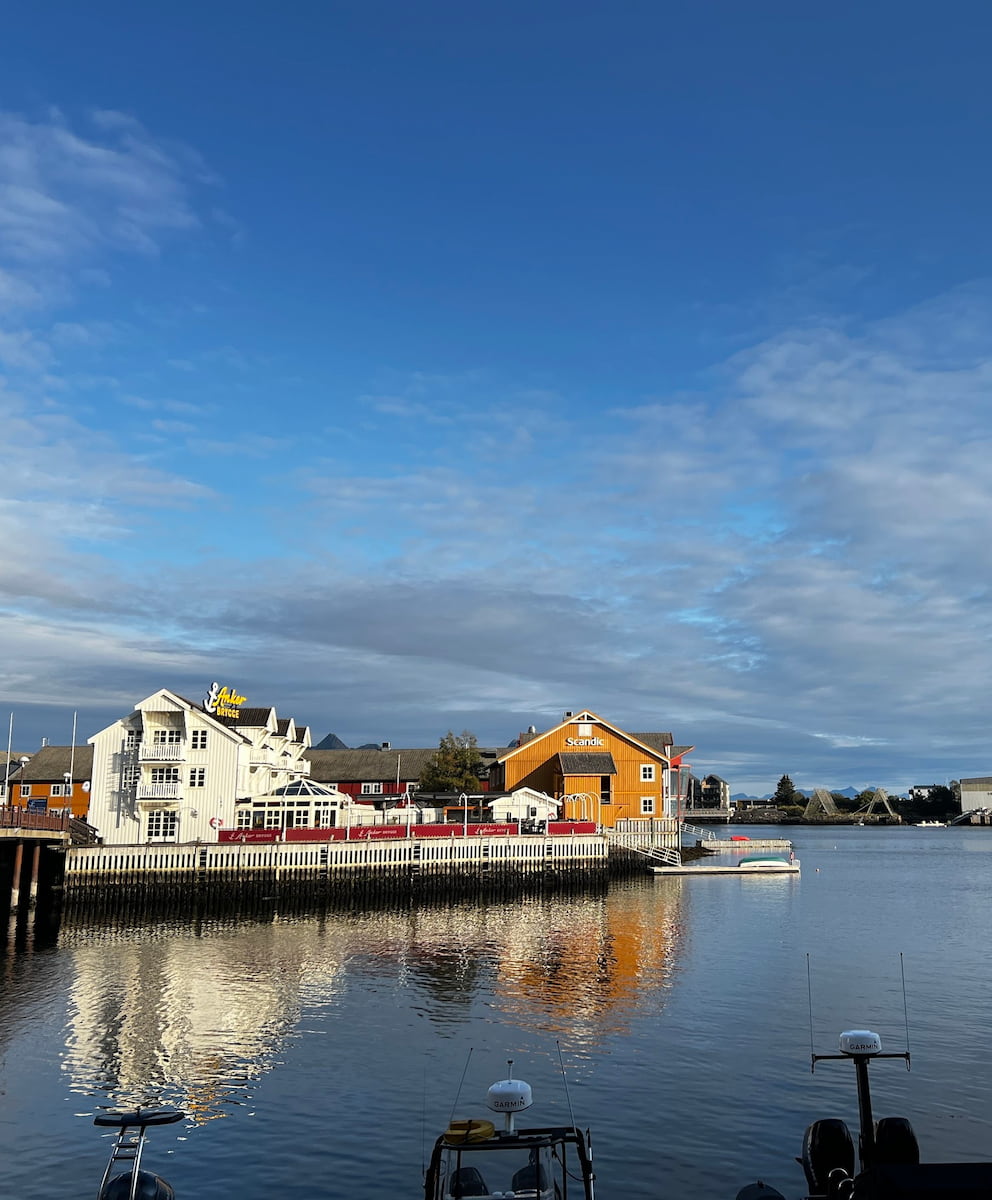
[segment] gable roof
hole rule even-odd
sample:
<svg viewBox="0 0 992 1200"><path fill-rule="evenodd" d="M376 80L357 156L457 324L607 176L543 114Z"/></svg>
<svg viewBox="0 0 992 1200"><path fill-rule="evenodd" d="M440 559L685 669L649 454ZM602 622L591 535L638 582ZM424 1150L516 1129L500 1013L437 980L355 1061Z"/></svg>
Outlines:
<svg viewBox="0 0 992 1200"><path fill-rule="evenodd" d="M324 782L353 782L396 781L398 771L400 782L416 780L437 752L437 747L427 748L321 750L314 747L307 752L307 758L311 765L310 778ZM499 750L479 747L483 767L488 768L495 760Z"/></svg>
<svg viewBox="0 0 992 1200"><path fill-rule="evenodd" d="M72 782L83 782L91 778L94 748L88 745L76 745L74 752L72 746L46 746L39 749L17 775L17 782L51 782L62 783L65 774L69 772L71 762Z"/></svg>
<svg viewBox="0 0 992 1200"><path fill-rule="evenodd" d="M576 711L550 729L531 737L525 742L502 751L496 761L502 763L526 747L532 747L534 743L555 733L568 726L580 723L595 723L610 731L616 736L641 748L651 757L665 758L669 756L664 747L671 744L671 734L659 733L647 735L630 733L616 726L589 710L582 709ZM687 752L693 747L683 747L681 752ZM652 738L655 743L643 740L648 737ZM670 753L674 757L676 752L674 747ZM665 743L660 740L668 739Z"/></svg>

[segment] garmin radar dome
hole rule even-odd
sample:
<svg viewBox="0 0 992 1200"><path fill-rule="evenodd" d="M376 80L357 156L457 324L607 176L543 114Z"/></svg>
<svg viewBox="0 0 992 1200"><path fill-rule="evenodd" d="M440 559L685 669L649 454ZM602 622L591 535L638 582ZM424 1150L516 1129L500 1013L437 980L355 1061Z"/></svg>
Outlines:
<svg viewBox="0 0 992 1200"><path fill-rule="evenodd" d="M882 1047L880 1036L876 1033L866 1030L850 1030L841 1033L839 1037L839 1046L842 1054L853 1056L866 1055L876 1055L881 1053Z"/></svg>
<svg viewBox="0 0 992 1200"><path fill-rule="evenodd" d="M525 1081L510 1077L490 1085L487 1095L487 1105L492 1111L504 1114L506 1131L512 1131L514 1114L530 1108L533 1102L532 1087ZM512 1060L507 1065L512 1072Z"/></svg>

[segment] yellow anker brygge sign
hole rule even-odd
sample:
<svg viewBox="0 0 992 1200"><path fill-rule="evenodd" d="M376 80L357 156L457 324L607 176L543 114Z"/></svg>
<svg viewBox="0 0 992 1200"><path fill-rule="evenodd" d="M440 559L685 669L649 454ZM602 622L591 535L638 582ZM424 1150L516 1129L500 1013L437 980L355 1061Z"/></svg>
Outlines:
<svg viewBox="0 0 992 1200"><path fill-rule="evenodd" d="M240 714L240 706L245 703L246 697L227 687L221 687L218 682L213 682L210 686L208 693L204 700L204 709L211 715L228 718L238 718Z"/></svg>

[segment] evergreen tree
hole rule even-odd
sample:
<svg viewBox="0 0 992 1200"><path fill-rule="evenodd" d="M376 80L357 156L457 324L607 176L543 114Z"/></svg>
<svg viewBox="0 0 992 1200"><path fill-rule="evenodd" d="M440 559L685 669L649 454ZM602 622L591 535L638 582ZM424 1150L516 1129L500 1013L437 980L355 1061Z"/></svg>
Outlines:
<svg viewBox="0 0 992 1200"><path fill-rule="evenodd" d="M458 736L449 730L440 740L438 750L428 762L420 776L420 790L428 792L478 792L482 769L482 760L475 735L466 730Z"/></svg>
<svg viewBox="0 0 992 1200"><path fill-rule="evenodd" d="M776 790L771 801L778 807L804 805L805 798L795 787L790 777L786 774L782 776L778 782Z"/></svg>

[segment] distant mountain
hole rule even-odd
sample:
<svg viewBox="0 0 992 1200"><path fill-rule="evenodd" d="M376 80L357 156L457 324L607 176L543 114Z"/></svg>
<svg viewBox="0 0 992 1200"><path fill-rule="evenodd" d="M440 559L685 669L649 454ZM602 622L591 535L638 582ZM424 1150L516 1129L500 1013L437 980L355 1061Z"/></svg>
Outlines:
<svg viewBox="0 0 992 1200"><path fill-rule="evenodd" d="M849 786L843 789L833 788L828 790L837 795L850 799L856 797L863 789ZM733 793L730 798L734 802L742 800L760 800L769 801L772 797L772 793L761 796L752 796L746 793ZM813 789L807 789L797 788L796 791L807 799L811 798Z"/></svg>
<svg viewBox="0 0 992 1200"><path fill-rule="evenodd" d="M348 749L347 745L333 733L330 733L313 748L323 750L333 750Z"/></svg>

